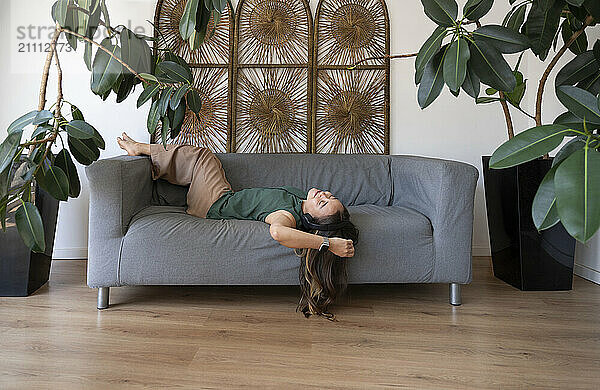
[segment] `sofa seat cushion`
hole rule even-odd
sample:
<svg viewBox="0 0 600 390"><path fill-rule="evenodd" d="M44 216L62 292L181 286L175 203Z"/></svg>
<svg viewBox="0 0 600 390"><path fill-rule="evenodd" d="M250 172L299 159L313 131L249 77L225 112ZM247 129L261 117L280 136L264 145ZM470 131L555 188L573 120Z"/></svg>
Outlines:
<svg viewBox="0 0 600 390"><path fill-rule="evenodd" d="M124 285L149 285L158 284L193 285L272 284L297 285L299 260L292 249L282 246L270 236L268 224L259 221L243 220L216 220L199 218L186 214L183 207L163 206L149 206L135 215L123 240L119 265L119 284ZM350 283L377 283L426 282L431 278L433 266L432 229L429 220L421 214L411 209L393 206L360 205L347 207L360 232L359 243L356 248L354 257L349 259L348 274Z"/></svg>

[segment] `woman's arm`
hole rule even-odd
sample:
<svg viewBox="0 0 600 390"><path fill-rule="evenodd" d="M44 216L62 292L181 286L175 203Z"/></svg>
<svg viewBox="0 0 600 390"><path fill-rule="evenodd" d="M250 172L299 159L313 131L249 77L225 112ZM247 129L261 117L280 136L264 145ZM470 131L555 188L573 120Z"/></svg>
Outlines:
<svg viewBox="0 0 600 390"><path fill-rule="evenodd" d="M318 235L300 231L290 226L295 226L295 220L289 212L281 210L271 214L264 220L271 224L270 229L271 236L282 245L291 248L306 248L319 249L323 241L323 237ZM329 250L340 257L351 257L355 254L352 240L348 240L337 237L331 237ZM285 214L289 213L289 216Z"/></svg>

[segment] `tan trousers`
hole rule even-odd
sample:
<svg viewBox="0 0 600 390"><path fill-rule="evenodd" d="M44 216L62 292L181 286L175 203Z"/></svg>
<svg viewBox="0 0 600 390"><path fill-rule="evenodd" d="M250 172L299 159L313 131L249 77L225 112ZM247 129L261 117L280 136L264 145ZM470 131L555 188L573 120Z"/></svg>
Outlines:
<svg viewBox="0 0 600 390"><path fill-rule="evenodd" d="M162 144L150 144L152 167L152 180L163 179L173 184L185 186L190 185L187 197L187 213L205 219L212 204L228 191L233 190L227 179L220 160L207 148L184 145L167 145L166 151Z"/></svg>

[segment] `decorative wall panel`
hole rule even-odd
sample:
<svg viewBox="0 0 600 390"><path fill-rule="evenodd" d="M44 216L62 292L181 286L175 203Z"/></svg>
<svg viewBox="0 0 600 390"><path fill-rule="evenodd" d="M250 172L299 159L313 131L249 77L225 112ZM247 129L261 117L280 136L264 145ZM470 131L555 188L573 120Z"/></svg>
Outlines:
<svg viewBox="0 0 600 390"><path fill-rule="evenodd" d="M240 0L237 6L234 51L234 103L232 151L248 153L306 153L310 151L312 83L312 56L313 22L311 12L307 0Z"/></svg>
<svg viewBox="0 0 600 390"><path fill-rule="evenodd" d="M390 86L389 33L389 19L386 3L382 0L320 0L316 17L315 50L314 102L313 109L314 126L312 145L312 153L340 153L389 154L389 90ZM352 70L348 68L360 62L359 66Z"/></svg>
<svg viewBox="0 0 600 390"><path fill-rule="evenodd" d="M189 43L181 38L179 31L179 22L183 13L187 0L159 0L155 15L156 37L155 50L160 51L169 49L186 60L190 64L194 77L194 87L202 99L202 110L196 115L188 109L180 134L174 139L169 139L167 143L184 144L206 147L215 152L230 152L232 72L232 65L231 60L234 25L231 9L227 7L215 29L212 15L207 31L215 30L213 34L208 35L204 43L197 50L191 50ZM161 129L159 124L155 138L160 138Z"/></svg>

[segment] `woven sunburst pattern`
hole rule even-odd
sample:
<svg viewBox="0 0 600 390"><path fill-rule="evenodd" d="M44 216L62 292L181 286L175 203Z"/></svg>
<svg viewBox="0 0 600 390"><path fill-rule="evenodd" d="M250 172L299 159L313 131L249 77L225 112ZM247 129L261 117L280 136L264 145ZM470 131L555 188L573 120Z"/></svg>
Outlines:
<svg viewBox="0 0 600 390"><path fill-rule="evenodd" d="M249 153L268 153L307 152L308 133L307 124L307 69L292 68L266 69L247 68L239 71L237 97L237 128L235 132L235 145L234 152Z"/></svg>
<svg viewBox="0 0 600 390"><path fill-rule="evenodd" d="M384 70L369 70L347 71L326 70L319 72L315 140L317 153L345 153L368 154L383 154L385 150L385 85L386 75Z"/></svg>
<svg viewBox="0 0 600 390"><path fill-rule="evenodd" d="M158 48L162 49L168 48L186 60L189 64L228 64L230 57L230 22L231 24L229 7L226 7L224 12L216 28L214 26L214 18L211 16L207 30L209 32L215 31L212 35L208 33L204 42L198 49L192 51L188 42L183 40L179 32L179 23L185 7L187 0L162 0L156 21L159 32L158 36L159 40Z"/></svg>
<svg viewBox="0 0 600 390"><path fill-rule="evenodd" d="M309 6L306 0L242 0L238 8L239 17L237 27L239 30L238 53L238 63L243 64L303 64L309 62L309 36L311 32L312 20Z"/></svg>
<svg viewBox="0 0 600 390"><path fill-rule="evenodd" d="M317 43L319 52L318 63L324 65L351 65L365 58L385 56L386 52L387 28L387 13L383 0L321 0L319 13ZM364 64L384 64L384 60L370 60Z"/></svg>
<svg viewBox="0 0 600 390"><path fill-rule="evenodd" d="M194 87L201 97L203 107L197 115L190 110L187 110L180 134L174 139L168 139L167 143L191 145L208 148L215 153L227 153L228 121L228 100L229 96L228 83L228 70L224 68L196 68L192 70L194 77ZM159 124L155 138L157 142L161 142L161 127Z"/></svg>

